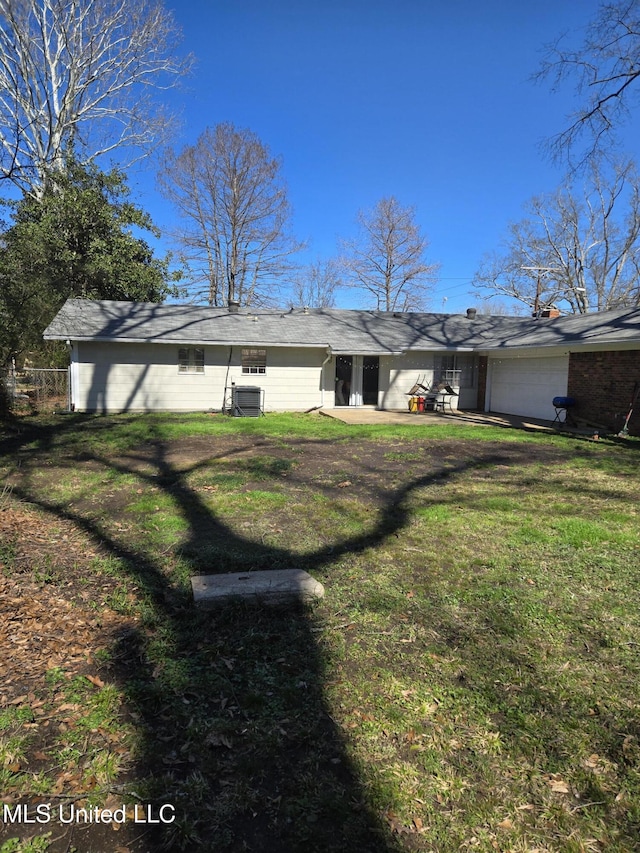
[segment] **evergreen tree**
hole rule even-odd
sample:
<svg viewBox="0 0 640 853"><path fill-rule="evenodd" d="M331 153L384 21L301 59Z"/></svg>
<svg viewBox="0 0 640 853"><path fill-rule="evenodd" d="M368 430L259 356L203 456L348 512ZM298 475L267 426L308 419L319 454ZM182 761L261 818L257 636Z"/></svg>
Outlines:
<svg viewBox="0 0 640 853"><path fill-rule="evenodd" d="M11 209L12 221L4 231L0 248L0 359L3 364L26 350L41 348L42 332L66 299L72 297L160 302L175 289L176 274L170 274L168 259L155 259L151 247L137 232L158 234L148 214L129 201L124 175L118 169L105 174L95 167L83 167L71 160L65 171L49 175L41 199L26 194L18 202L4 202Z"/></svg>

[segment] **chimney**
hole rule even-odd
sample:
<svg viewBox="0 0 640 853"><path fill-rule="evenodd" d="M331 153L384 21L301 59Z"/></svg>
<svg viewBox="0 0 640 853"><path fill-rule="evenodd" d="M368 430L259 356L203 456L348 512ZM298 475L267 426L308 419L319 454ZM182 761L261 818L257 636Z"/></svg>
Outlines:
<svg viewBox="0 0 640 853"><path fill-rule="evenodd" d="M551 319L559 317L561 313L559 309L555 308L546 308L541 311L540 317L545 318L551 318Z"/></svg>
<svg viewBox="0 0 640 853"><path fill-rule="evenodd" d="M466 315L469 320L472 320L476 318L477 311L476 308L468 308L466 312Z"/></svg>
<svg viewBox="0 0 640 853"><path fill-rule="evenodd" d="M228 304L228 312L231 313L235 314L239 313L240 304L239 301L234 300L230 300Z"/></svg>

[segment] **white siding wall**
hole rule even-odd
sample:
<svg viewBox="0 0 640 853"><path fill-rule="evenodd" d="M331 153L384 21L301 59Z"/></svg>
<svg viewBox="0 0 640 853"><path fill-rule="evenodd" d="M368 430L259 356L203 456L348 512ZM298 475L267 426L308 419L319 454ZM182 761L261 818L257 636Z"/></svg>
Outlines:
<svg viewBox="0 0 640 853"><path fill-rule="evenodd" d="M241 347L233 347L229 365L229 347L206 346L204 373L178 373L178 346L173 344L78 343L77 348L77 389L74 401L77 410L102 411L153 410L192 411L222 408L225 384L231 384L259 386L265 390L265 410L304 410L321 404L321 366L327 354L319 349L289 349L267 348L266 374L244 375L241 368Z"/></svg>
<svg viewBox="0 0 640 853"><path fill-rule="evenodd" d="M477 408L478 402L478 391L477 387L471 388L463 388L460 389L458 401L458 408L472 410Z"/></svg>
<svg viewBox="0 0 640 853"><path fill-rule="evenodd" d="M407 391L418 381L428 386L433 385L435 361L439 353L423 353L409 353L402 356L384 356L380 358L380 407L384 409L407 409L409 398ZM477 387L461 387L457 405L459 409L474 409L477 405ZM460 358L469 359L470 355L464 354Z"/></svg>
<svg viewBox="0 0 640 853"><path fill-rule="evenodd" d="M265 410L304 410L321 405L321 366L326 357L326 350L301 348L266 348L267 352L266 374L243 374L241 368L241 347L234 347L228 383L234 382L238 385L257 386L265 390ZM327 381L327 365L324 370L325 384ZM222 348L227 359L228 359L228 348ZM226 375L226 361L223 371ZM329 395L325 394L325 402Z"/></svg>
<svg viewBox="0 0 640 853"><path fill-rule="evenodd" d="M335 404L335 358L331 358L323 367L327 352L319 348L285 348L267 347L266 374L243 374L241 366L241 346L233 346L229 363L229 346L205 346L205 373L178 373L178 344L141 344L80 342L75 345L72 369L75 409L102 412L163 410L178 411L219 410L223 406L225 385L250 385L264 389L265 410L305 410L321 405L331 409ZM399 356L380 356L378 406L384 409L407 409L409 398L407 392L419 380L427 385L433 381L434 353L416 353ZM462 389L459 406L475 407L476 389Z"/></svg>
<svg viewBox="0 0 640 853"><path fill-rule="evenodd" d="M409 400L408 391L418 380L428 386L433 382L434 357L432 353L417 353L400 356L381 356L380 361L380 385L379 406L384 409L407 409Z"/></svg>

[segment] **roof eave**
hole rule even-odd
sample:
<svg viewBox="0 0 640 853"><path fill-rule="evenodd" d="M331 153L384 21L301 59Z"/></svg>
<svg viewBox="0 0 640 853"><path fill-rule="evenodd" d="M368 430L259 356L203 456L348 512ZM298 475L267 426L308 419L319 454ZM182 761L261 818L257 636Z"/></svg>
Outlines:
<svg viewBox="0 0 640 853"><path fill-rule="evenodd" d="M94 336L81 336L70 334L46 334L42 335L45 340L67 340L80 343L116 343L139 344L171 345L186 346L222 346L265 347L288 348L292 347L322 349L326 349L330 347L329 343L289 342L266 342L262 339L253 341L245 339L232 340L228 341L220 340L184 338L137 338L105 336L98 335Z"/></svg>

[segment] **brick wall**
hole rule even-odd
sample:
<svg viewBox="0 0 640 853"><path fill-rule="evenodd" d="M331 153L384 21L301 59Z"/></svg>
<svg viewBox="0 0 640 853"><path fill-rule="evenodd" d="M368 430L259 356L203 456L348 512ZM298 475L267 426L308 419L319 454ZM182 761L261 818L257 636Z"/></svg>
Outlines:
<svg viewBox="0 0 640 853"><path fill-rule="evenodd" d="M636 381L640 381L640 349L619 351L589 352L571 353L569 361L568 396L575 398L576 406L573 411L578 417L616 432L621 429L628 412ZM640 399L629 422L629 432L634 435L640 435Z"/></svg>

